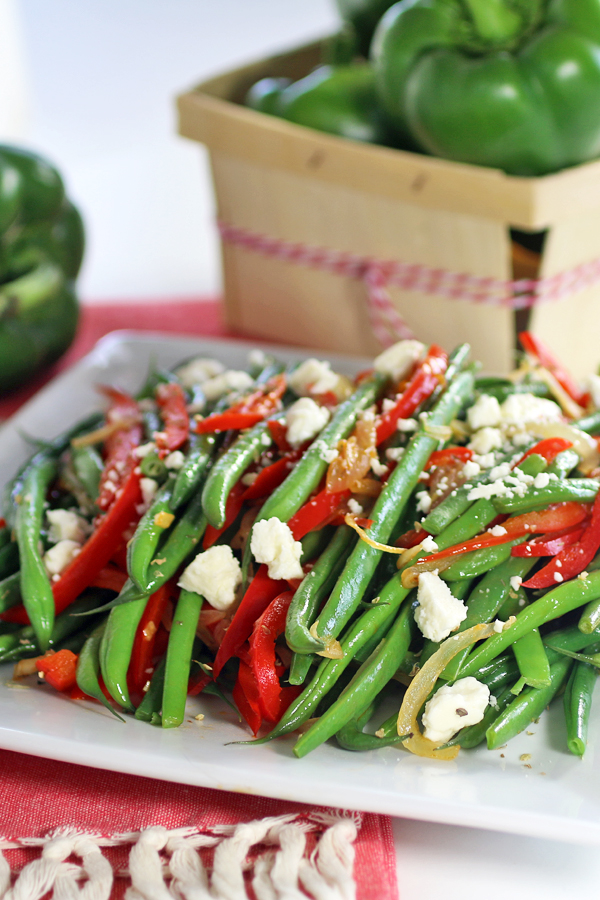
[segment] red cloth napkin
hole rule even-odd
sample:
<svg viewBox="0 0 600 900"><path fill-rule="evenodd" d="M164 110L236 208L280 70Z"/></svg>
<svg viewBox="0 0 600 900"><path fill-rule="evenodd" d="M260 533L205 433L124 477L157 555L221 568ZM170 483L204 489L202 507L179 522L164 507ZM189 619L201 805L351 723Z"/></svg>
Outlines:
<svg viewBox="0 0 600 900"><path fill-rule="evenodd" d="M182 785L68 764L0 750L0 838L18 840L41 837L58 828L67 828L110 835L156 826L172 829L188 826L203 827L244 822L288 814L314 815L314 808L294 803ZM49 379L90 350L99 338L113 330L129 329L233 338L222 325L217 301L172 300L146 303L100 304L84 308L77 340L63 360L26 387L0 402L0 418L10 415ZM363 813L354 848L356 853L354 871L357 900L394 900L398 897L395 851L389 817ZM4 854L13 869L19 869L39 854L39 850L27 850L19 848L5 850ZM126 864L128 848L121 847L104 850L116 870ZM126 881L118 878L112 893L114 899L122 895Z"/></svg>

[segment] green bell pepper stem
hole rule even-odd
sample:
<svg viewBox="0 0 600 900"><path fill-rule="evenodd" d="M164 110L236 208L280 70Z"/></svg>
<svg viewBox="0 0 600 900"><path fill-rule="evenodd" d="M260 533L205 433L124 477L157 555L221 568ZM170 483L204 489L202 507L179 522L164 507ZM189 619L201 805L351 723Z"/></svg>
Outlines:
<svg viewBox="0 0 600 900"><path fill-rule="evenodd" d="M494 45L504 45L507 41L511 41L522 28L522 19L513 9L509 8L504 0L463 0L478 34L484 41Z"/></svg>
<svg viewBox="0 0 600 900"><path fill-rule="evenodd" d="M199 594L182 589L173 617L167 649L162 708L162 724L164 728L176 727L183 723L194 640L203 599Z"/></svg>
<svg viewBox="0 0 600 900"><path fill-rule="evenodd" d="M566 678L573 662L566 657L555 662L551 667L550 685L540 688L530 688L524 691L508 705L486 732L487 744L489 750L495 749L503 745L522 731L535 719L540 715L560 689Z"/></svg>
<svg viewBox="0 0 600 900"><path fill-rule="evenodd" d="M0 315L19 314L33 310L53 296L62 288L65 278L59 266L51 261L40 259L34 267L19 277L0 287Z"/></svg>

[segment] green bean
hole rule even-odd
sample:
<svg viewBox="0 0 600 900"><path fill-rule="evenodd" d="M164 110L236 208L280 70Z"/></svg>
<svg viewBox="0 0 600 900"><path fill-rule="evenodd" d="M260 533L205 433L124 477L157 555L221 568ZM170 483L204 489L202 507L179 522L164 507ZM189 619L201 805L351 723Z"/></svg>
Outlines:
<svg viewBox="0 0 600 900"><path fill-rule="evenodd" d="M203 599L199 594L182 589L174 614L168 642L162 705L162 724L164 728L177 727L182 723L185 713L185 707L192 655L193 644Z"/></svg>
<svg viewBox="0 0 600 900"><path fill-rule="evenodd" d="M6 610L18 605L21 601L21 576L19 572L15 572L14 575L9 575L8 578L3 578L0 582L0 612L6 612Z"/></svg>
<svg viewBox="0 0 600 900"><path fill-rule="evenodd" d="M548 466L546 471L550 474L554 474L561 480L567 478L571 471L575 469L578 465L580 460L577 452L571 449L566 449L557 454L556 456Z"/></svg>
<svg viewBox="0 0 600 900"><path fill-rule="evenodd" d="M134 715L136 719L156 725L162 725L161 714L166 662L166 656L163 656L159 661L151 677L150 684L141 702L137 708Z"/></svg>
<svg viewBox="0 0 600 900"><path fill-rule="evenodd" d="M102 459L96 448L90 445L73 448L71 452L73 469L78 480L83 487L87 496L91 501L95 502L99 495L99 490L100 480L104 467Z"/></svg>
<svg viewBox="0 0 600 900"><path fill-rule="evenodd" d="M157 452L153 451L144 456L140 461L140 468L143 476L161 482L167 477L168 473L165 463L160 457Z"/></svg>
<svg viewBox="0 0 600 900"><path fill-rule="evenodd" d="M535 488L529 487L522 497L517 494L494 497L493 502L498 512L503 513L522 513L545 508L551 504L560 502L573 501L586 503L594 500L598 490L599 484L588 479L573 479L553 480L544 488Z"/></svg>
<svg viewBox="0 0 600 900"><path fill-rule="evenodd" d="M349 751L362 752L379 749L387 746L391 746L401 741L401 736L398 735L396 727L397 713L394 714L393 730L389 733L384 733L383 725L375 734L364 733L363 728L372 716L375 709L375 703L371 703L361 715L352 719L335 734L336 740L340 747Z"/></svg>
<svg viewBox="0 0 600 900"><path fill-rule="evenodd" d="M314 661L314 654L308 653L299 653L295 652L292 657L288 678L288 682L293 685L300 685L304 683Z"/></svg>
<svg viewBox="0 0 600 900"><path fill-rule="evenodd" d="M540 715L559 690L564 682L572 665L571 659L562 657L551 666L551 680L549 686L540 688L530 688L524 691L509 704L488 729L486 733L488 749L493 750L503 745L523 730L535 719Z"/></svg>
<svg viewBox="0 0 600 900"><path fill-rule="evenodd" d="M531 687L547 687L550 683L550 667L541 636L538 628L534 628L514 642L512 646L524 684Z"/></svg>
<svg viewBox="0 0 600 900"><path fill-rule="evenodd" d="M472 390L473 376L471 372L462 372L452 381L445 392L411 439L404 454L380 494L370 515L374 523L369 529L369 537L375 541L386 543L406 504L431 453L437 446L438 440L428 434L427 428L448 424L456 416ZM347 561L329 598L320 614L316 634L324 643L337 636L356 610L372 577L382 554L382 550L360 540Z"/></svg>
<svg viewBox="0 0 600 900"><path fill-rule="evenodd" d="M593 572L585 579L574 579L561 584L530 604L519 613L510 628L487 639L475 651L471 653L459 671L459 676L475 675L480 666L490 661L516 640L533 629L576 609L582 606L591 599L598 599L600 595L600 572Z"/></svg>
<svg viewBox="0 0 600 900"><path fill-rule="evenodd" d="M202 494L203 509L210 524L217 528L221 528L225 521L227 500L232 487L240 478L253 461L259 458L262 453L271 446L272 442L267 420L260 422L238 436L234 443L221 456L212 467L203 487ZM280 419L283 414L279 414L272 419Z"/></svg>
<svg viewBox="0 0 600 900"><path fill-rule="evenodd" d="M44 514L44 506L47 490L57 471L56 459L43 452L34 457L30 465L23 475L17 510L15 526L20 558L20 586L23 603L35 632L40 649L45 652L48 648L54 622L54 601L51 584L40 551L40 536Z"/></svg>
<svg viewBox="0 0 600 900"><path fill-rule="evenodd" d="M585 662L576 661L571 671L564 696L564 705L567 733L567 746L570 752L582 758L585 752L593 692L596 682L598 673L595 667ZM599 652L600 644L596 644L590 648L590 652Z"/></svg>
<svg viewBox="0 0 600 900"><path fill-rule="evenodd" d="M577 428L592 435L600 433L600 411L596 411L592 413L572 422L572 425Z"/></svg>
<svg viewBox="0 0 600 900"><path fill-rule="evenodd" d="M355 532L346 524L336 530L332 539L311 570L302 581L293 598L288 611L286 625L286 641L291 650L297 653L310 653L323 650L325 646L323 642L313 638L309 631L323 598L329 594L356 540Z"/></svg>
<svg viewBox="0 0 600 900"><path fill-rule="evenodd" d="M91 633L84 644L80 652L77 663L76 676L77 685L84 694L93 698L105 706L114 715L122 721L125 721L112 706L105 696L99 683L100 661L99 656L100 646L106 626L106 620L103 620Z"/></svg>
<svg viewBox="0 0 600 900"><path fill-rule="evenodd" d="M18 545L16 541L11 541L0 548L0 578L4 579L18 572L20 561Z"/></svg>
<svg viewBox="0 0 600 900"><path fill-rule="evenodd" d="M199 490L211 463L219 442L214 434L199 435L191 434L189 440L189 448L183 465L177 472L171 500L171 509L175 511L188 501L195 491Z"/></svg>
<svg viewBox="0 0 600 900"><path fill-rule="evenodd" d="M379 647L361 667L335 703L299 738L293 749L294 755L301 758L331 737L352 719L358 709L373 701L397 671L398 665L407 651L414 633L415 627L412 608L408 604L403 607L388 634Z"/></svg>
<svg viewBox="0 0 600 900"><path fill-rule="evenodd" d="M114 607L107 618L106 627L100 643L100 667L105 686L112 697L119 705L132 712L134 708L130 699L127 681L127 673L136 632L148 600L148 594L142 594L139 598L128 603Z"/></svg>
<svg viewBox="0 0 600 900"><path fill-rule="evenodd" d="M150 567L156 552L160 540L175 519L170 510L170 503L174 480L174 476L170 476L167 481L157 493L147 510L140 519L135 532L127 547L127 570L130 578L136 587L142 592L147 592L148 586L153 579Z"/></svg>
<svg viewBox="0 0 600 900"><path fill-rule="evenodd" d="M477 624L490 622L497 616L507 598L513 593L518 601L517 594L511 586L511 579L517 577L523 579L534 564L535 560L510 557L485 575L471 592L467 601L467 617L460 625L458 631L462 631ZM446 666L440 677L447 681L454 681L462 663L469 653L469 647L458 653Z"/></svg>
<svg viewBox="0 0 600 900"><path fill-rule="evenodd" d="M336 448L339 441L347 437L352 430L360 412L372 405L382 390L386 381L383 376L375 374L360 385L349 398L338 406L329 422L305 452L284 481L268 498L261 509L256 521L275 517L287 523L317 487L328 466L327 451Z"/></svg>
<svg viewBox="0 0 600 900"><path fill-rule="evenodd" d="M473 551L468 553L460 554L456 561L439 574L441 578L450 582L479 577L510 559L512 547L524 542L526 538L521 536L505 543Z"/></svg>
<svg viewBox="0 0 600 900"><path fill-rule="evenodd" d="M506 379L494 379L485 377L476 379L476 390L481 393L493 396L502 404L510 395L521 393L531 393L537 396L545 397L549 396L549 390L547 386L541 382L528 382L516 383Z"/></svg>
<svg viewBox="0 0 600 900"><path fill-rule="evenodd" d="M585 607L580 617L578 626L581 631L586 634L592 634L600 625L600 597L589 602ZM588 571L591 571L591 566L588 566Z"/></svg>

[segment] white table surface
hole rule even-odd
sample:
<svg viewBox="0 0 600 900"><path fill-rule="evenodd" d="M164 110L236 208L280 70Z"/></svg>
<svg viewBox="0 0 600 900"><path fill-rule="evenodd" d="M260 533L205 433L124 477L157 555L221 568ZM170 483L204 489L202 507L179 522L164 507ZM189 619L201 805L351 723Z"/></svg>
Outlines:
<svg viewBox="0 0 600 900"><path fill-rule="evenodd" d="M220 278L211 189L206 157L201 148L175 135L174 96L207 76L328 32L337 21L331 0L79 0L0 0L0 49L4 87L0 89L0 131L2 139L15 139L51 157L64 173L69 192L85 216L88 232L88 249L79 289L85 302L121 299L195 296L220 291ZM577 896L597 897L600 880L600 853L594 848L470 829L396 819L394 823L401 900L429 900L438 896L451 900L479 895L489 900L562 899Z"/></svg>

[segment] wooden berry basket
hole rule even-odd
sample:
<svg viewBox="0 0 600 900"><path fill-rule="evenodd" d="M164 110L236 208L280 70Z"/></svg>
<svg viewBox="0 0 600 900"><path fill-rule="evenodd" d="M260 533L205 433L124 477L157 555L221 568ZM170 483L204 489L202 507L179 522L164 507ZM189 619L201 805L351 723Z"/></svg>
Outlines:
<svg viewBox="0 0 600 900"><path fill-rule="evenodd" d="M230 72L203 83L178 97L179 133L209 148L219 220L250 235L271 239L279 252L264 253L226 240L222 245L226 318L233 327L254 337L367 356L380 349L368 316L367 289L363 280L283 258L290 243L438 270L509 282L524 276L545 279L571 273L570 286L563 294L516 313L511 304L445 296L436 291L389 287L392 304L418 338L451 347L466 339L488 371L507 372L514 362L515 331L526 322L580 376L597 368L600 352L596 329L600 324L600 166L600 160L541 178L514 178L499 171L332 137L246 108L240 103L250 85L263 76L301 77L319 62L320 44L313 44ZM514 252L513 230L545 234L541 256Z"/></svg>

